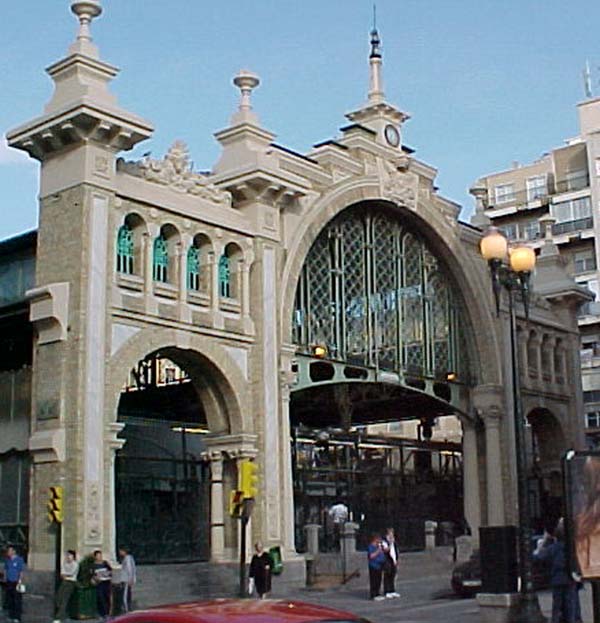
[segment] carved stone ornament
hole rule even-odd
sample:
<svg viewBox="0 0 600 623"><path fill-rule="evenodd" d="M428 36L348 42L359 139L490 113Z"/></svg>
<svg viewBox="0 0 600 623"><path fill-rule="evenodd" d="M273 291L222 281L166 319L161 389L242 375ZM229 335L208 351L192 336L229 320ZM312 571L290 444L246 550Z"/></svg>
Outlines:
<svg viewBox="0 0 600 623"><path fill-rule="evenodd" d="M401 172L393 163L384 160L381 173L382 181L382 187L384 195L396 203L414 210L416 209L417 199L415 185L416 180L415 175Z"/></svg>
<svg viewBox="0 0 600 623"><path fill-rule="evenodd" d="M208 181L206 174L193 172L191 168L192 164L189 157L189 152L185 141L176 140L162 160L153 159L148 156L139 161L131 162L121 162L119 168L123 171L132 175L143 178L151 182L166 186L179 192L194 195L217 204L231 206L232 197L230 193L220 189Z"/></svg>

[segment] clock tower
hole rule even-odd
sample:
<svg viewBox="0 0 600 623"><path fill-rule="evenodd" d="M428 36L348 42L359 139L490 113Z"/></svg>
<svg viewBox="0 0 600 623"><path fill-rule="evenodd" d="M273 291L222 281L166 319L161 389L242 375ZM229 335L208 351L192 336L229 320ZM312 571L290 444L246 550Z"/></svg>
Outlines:
<svg viewBox="0 0 600 623"><path fill-rule="evenodd" d="M370 81L368 99L364 106L357 110L345 115L352 122L376 132L376 141L389 148L400 150L402 145L401 125L411 116L386 102L383 89L381 41L377 30L375 26L371 32L369 63Z"/></svg>

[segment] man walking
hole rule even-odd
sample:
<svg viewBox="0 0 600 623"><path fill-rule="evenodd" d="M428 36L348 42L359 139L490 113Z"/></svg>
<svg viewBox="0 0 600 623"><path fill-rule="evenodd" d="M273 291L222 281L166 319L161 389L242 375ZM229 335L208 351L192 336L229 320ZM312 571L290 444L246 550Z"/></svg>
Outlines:
<svg viewBox="0 0 600 623"><path fill-rule="evenodd" d="M9 619L16 623L21 622L22 608L22 595L18 588L19 584L23 582L23 574L25 565L22 557L18 556L14 546L8 546L7 551L7 555L4 562L6 599Z"/></svg>
<svg viewBox="0 0 600 623"><path fill-rule="evenodd" d="M132 593L133 587L136 583L136 564L134 558L129 551L129 547L121 546L119 549L119 556L121 563L121 585L123 592L122 608L124 613L131 611L132 605Z"/></svg>

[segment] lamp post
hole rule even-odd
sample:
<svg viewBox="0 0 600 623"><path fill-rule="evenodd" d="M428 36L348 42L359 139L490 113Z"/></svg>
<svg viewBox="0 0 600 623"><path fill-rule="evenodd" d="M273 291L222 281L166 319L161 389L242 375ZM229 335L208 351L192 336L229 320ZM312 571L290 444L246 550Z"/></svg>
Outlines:
<svg viewBox="0 0 600 623"><path fill-rule="evenodd" d="M521 597L519 611L515 620L519 622L536 623L546 621L540 610L537 594L533 591L530 514L527 478L527 460L525 436L525 425L522 406L519 367L517 352L517 333L515 309L515 291L521 292L526 319L529 315L530 275L535 265L536 257L533 249L523 245L509 249L507 240L496 227L490 227L480 242L480 250L483 257L488 261L497 314L500 308L500 299L502 288L506 290L508 298L511 364L517 481L518 495L518 535L520 590Z"/></svg>

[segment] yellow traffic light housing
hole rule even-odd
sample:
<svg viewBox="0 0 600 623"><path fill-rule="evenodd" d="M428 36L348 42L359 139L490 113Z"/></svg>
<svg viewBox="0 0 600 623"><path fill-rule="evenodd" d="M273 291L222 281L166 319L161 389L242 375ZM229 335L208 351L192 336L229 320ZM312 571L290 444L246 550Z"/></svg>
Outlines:
<svg viewBox="0 0 600 623"><path fill-rule="evenodd" d="M243 499L242 492L238 490L230 490L229 507L229 514L231 517L238 518L241 516Z"/></svg>
<svg viewBox="0 0 600 623"><path fill-rule="evenodd" d="M52 523L63 523L63 487L59 486L51 486L49 489L49 499L47 504L48 514L47 512L48 520Z"/></svg>
<svg viewBox="0 0 600 623"><path fill-rule="evenodd" d="M239 475L238 488L242 494L243 499L252 499L256 497L258 490L258 465L251 460L244 460L240 463L239 470Z"/></svg>

